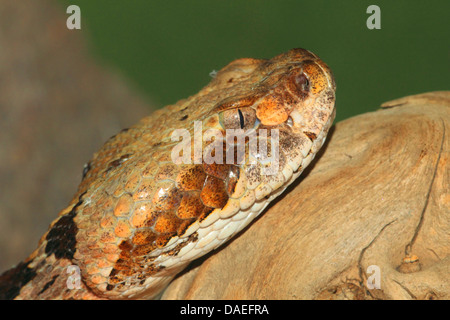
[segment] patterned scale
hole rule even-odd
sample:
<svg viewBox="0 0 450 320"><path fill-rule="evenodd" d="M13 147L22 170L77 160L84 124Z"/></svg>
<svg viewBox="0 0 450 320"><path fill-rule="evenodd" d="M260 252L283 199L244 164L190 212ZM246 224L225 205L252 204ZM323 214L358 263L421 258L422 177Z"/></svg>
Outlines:
<svg viewBox="0 0 450 320"><path fill-rule="evenodd" d="M305 49L294 49L269 60L239 59L222 69L211 82L196 95L160 110L110 139L85 167L81 184L71 203L52 224L49 230L43 237L37 250L17 269L7 274L10 283L32 270L31 278L15 288L16 298L65 298L83 299L106 298L155 298L171 280L193 260L220 246L245 227L305 169L322 145L334 118L335 83L330 69L315 55ZM78 266L82 277L81 288L71 289L64 285L67 275L61 276L69 265ZM265 158L260 149L252 149L250 137L254 137L258 147L265 142L269 151ZM172 140L172 133L177 129L187 136ZM186 154L189 161L183 163L173 157ZM231 128L236 135L226 140ZM276 170L267 175L267 170L275 166ZM198 149L204 154L199 160Z"/></svg>

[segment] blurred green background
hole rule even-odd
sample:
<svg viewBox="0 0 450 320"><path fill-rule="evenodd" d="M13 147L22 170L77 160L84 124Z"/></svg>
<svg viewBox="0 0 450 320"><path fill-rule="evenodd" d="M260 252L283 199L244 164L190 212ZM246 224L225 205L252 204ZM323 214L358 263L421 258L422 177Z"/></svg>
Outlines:
<svg viewBox="0 0 450 320"><path fill-rule="evenodd" d="M374 1L354 0L336 1L262 0L192 1L106 0L59 0L64 10L70 4L77 4L81 7L82 27L81 31L88 40L92 51L99 61L118 70L125 76L159 108L195 93L210 80L209 73L222 67L232 60L243 57L268 58L295 47L303 47L319 55L334 71L338 88L337 95L338 121L367 111L376 110L382 102L408 95L430 91L450 89L450 25L449 21L450 1ZM381 30L370 30L366 27L367 7L373 3L381 8Z"/></svg>

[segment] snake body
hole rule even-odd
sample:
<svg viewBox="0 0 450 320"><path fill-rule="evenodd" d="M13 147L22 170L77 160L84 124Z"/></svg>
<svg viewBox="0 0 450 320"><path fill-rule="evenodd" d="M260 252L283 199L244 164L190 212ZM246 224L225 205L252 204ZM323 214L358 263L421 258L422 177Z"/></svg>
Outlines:
<svg viewBox="0 0 450 320"><path fill-rule="evenodd" d="M157 297L173 278L192 261L225 243L258 216L270 202L284 191L301 173L314 157L323 144L335 114L335 82L330 68L313 53L303 49L294 49L268 60L252 59L237 59L218 72L211 82L196 95L159 110L108 140L84 168L82 181L71 203L62 211L41 239L37 249L24 261L0 276L0 299L145 299ZM240 129L254 133L258 143L266 142L269 148L274 144L272 129L276 129L279 146L277 152L278 170L271 174L262 174L269 164L259 151L251 152L248 139L241 140L236 136L231 144L236 147L240 140L245 150L244 161L224 162L212 162L198 157L194 140L173 140L173 131L179 129L192 137L196 134L195 124L201 125L200 147L216 157L221 149L224 155L230 146L218 133L225 137L228 129ZM174 150L194 150L187 163L173 160ZM269 135L259 134L264 128Z"/></svg>

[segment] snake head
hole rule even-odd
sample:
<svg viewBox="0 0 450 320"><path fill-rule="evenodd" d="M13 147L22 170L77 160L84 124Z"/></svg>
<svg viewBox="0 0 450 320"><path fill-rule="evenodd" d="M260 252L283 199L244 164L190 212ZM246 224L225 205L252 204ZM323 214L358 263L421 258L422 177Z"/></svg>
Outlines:
<svg viewBox="0 0 450 320"><path fill-rule="evenodd" d="M335 84L331 71L315 54L303 49L294 49L269 60L239 59L224 67L209 84L194 96L168 107L141 123L138 127L143 136L134 142L142 156L137 154L117 169L117 177L113 179L114 172L110 170L111 180L127 179L132 182L119 185L111 202L121 209L112 212L129 219L124 225L131 237L127 238L119 232L123 240L111 239L117 243L118 258L113 259L112 267L103 267L109 273L104 282L97 281L94 275L87 277L87 284L100 295L111 297L152 297L158 294L170 280L192 260L201 256L226 242L246 226L299 175L312 160L322 145L334 118ZM195 121L201 121L203 139L200 143L204 157L200 163L182 165L170 162L171 146L168 139L171 126L180 126L191 132L195 140ZM218 162L205 160L205 154L218 154L219 149L224 151ZM265 155L261 148L252 151L252 141L256 139L258 147L265 143L269 150ZM228 144L228 131L233 128L237 143ZM134 186L133 173L125 175L127 169L142 178L139 186ZM208 129L222 133L220 137L216 136L208 142ZM239 141L243 151L243 161L239 163ZM136 190L127 194L125 188L129 184ZM227 157L231 149L232 161ZM219 142L219 148L211 147ZM113 232L117 235L117 224ZM136 130L131 128L127 135Z"/></svg>
<svg viewBox="0 0 450 320"><path fill-rule="evenodd" d="M219 114L219 122L224 132L228 129L254 129L279 130L280 154L279 158L282 171L285 159L295 173L307 165L324 142L327 133L335 117L335 97L336 85L331 69L316 55L305 49L293 49L288 52L277 56L269 60L243 59L236 60L223 69L217 76L216 82L220 83L224 87L229 84L227 97L217 105L213 110ZM252 88L242 93L239 88ZM247 170L255 172L254 168ZM303 160L309 156L308 161ZM261 156L256 154L256 158Z"/></svg>
<svg viewBox="0 0 450 320"><path fill-rule="evenodd" d="M269 60L239 59L224 67L207 86L194 96L162 109L113 137L95 154L84 171L82 183L69 206L61 212L26 263L12 271L19 280L26 277L27 283L11 284L14 290L20 290L20 298L44 298L80 299L103 298L116 299L157 297L178 272L192 261L225 243L257 217L271 201L286 189L312 160L323 143L334 118L335 84L331 70L315 54L303 49L294 49ZM210 162L204 157L195 162L196 126L200 123L200 156L208 154L216 156L225 149L226 162ZM191 142L194 148L193 164L173 161L173 149L191 151ZM73 290L66 285L68 279L67 266L73 266L79 269L80 289ZM188 138L180 142L172 140L173 129L180 129ZM208 129L225 134L208 140ZM240 143L245 158L238 163L239 152L234 153ZM212 152L205 152L220 141L219 149L211 148ZM231 144L227 134L234 128ZM267 175L266 168L276 168ZM252 149L255 140L258 148Z"/></svg>
<svg viewBox="0 0 450 320"><path fill-rule="evenodd" d="M246 129L254 127L255 123L273 127L283 124L287 124L299 130L317 135L330 117L334 117L335 92L336 86L332 72L328 66L314 54L304 49L293 49L288 52L265 61L253 59L240 59L233 62L218 74L219 81L223 82L234 83L230 90L247 82L253 83L251 92L246 92L243 97L237 89L235 95L226 98L215 108L216 112L221 112L220 117L222 125L225 129Z"/></svg>

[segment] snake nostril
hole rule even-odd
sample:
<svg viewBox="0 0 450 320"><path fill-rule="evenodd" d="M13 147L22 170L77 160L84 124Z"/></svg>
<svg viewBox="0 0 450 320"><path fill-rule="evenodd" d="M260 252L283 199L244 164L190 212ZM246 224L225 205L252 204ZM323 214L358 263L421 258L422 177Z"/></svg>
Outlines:
<svg viewBox="0 0 450 320"><path fill-rule="evenodd" d="M299 88L303 91L309 91L309 89L310 85L309 80L305 74L303 73L302 73L294 77L295 84L297 85L298 89Z"/></svg>

